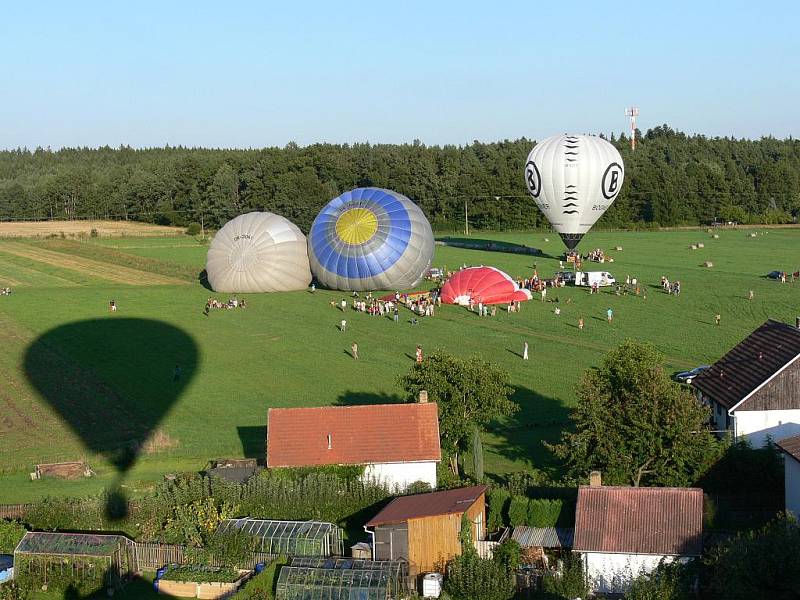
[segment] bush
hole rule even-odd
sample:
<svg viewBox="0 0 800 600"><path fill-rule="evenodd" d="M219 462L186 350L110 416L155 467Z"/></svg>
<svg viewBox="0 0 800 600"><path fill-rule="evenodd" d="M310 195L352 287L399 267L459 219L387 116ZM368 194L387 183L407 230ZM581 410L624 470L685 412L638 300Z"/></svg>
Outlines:
<svg viewBox="0 0 800 600"><path fill-rule="evenodd" d="M99 237L99 233L97 229L96 228L92 228L90 231L90 236L91 238L95 238Z"/></svg>
<svg viewBox="0 0 800 600"><path fill-rule="evenodd" d="M495 561L478 557L476 553L470 552L451 560L447 568L447 578L445 582L445 590L455 600L508 600L514 596L514 582L510 574L503 565Z"/></svg>
<svg viewBox="0 0 800 600"><path fill-rule="evenodd" d="M511 539L507 539L496 547L493 552L493 560L502 566L507 572L512 573L519 567L522 562L522 550L518 542Z"/></svg>
<svg viewBox="0 0 800 600"><path fill-rule="evenodd" d="M508 491L502 488L492 488L488 495L488 511L487 524L489 531L496 531L508 523L508 507L510 499L510 495Z"/></svg>
<svg viewBox="0 0 800 600"><path fill-rule="evenodd" d="M182 566L170 566L162 576L163 580L196 582L200 583L209 582L216 582L231 583L237 581L240 576L237 570L227 567L218 568L198 565L184 565Z"/></svg>
<svg viewBox="0 0 800 600"><path fill-rule="evenodd" d="M510 501L508 511L509 521L511 525L515 527L520 526L528 525L528 506L529 502L527 497L522 496L513 496Z"/></svg>
<svg viewBox="0 0 800 600"><path fill-rule="evenodd" d="M271 600L274 598L277 580L280 568L288 563L288 559L284 556L280 556L268 565L266 569L248 581L243 590L236 595L237 600Z"/></svg>
<svg viewBox="0 0 800 600"><path fill-rule="evenodd" d="M9 581L11 582L6 582L0 585L0 600L27 600L30 596L29 591L15 581Z"/></svg>
<svg viewBox="0 0 800 600"><path fill-rule="evenodd" d="M587 578L584 572L582 563L579 555L575 554L565 555L563 572L561 574L551 571L546 572L542 580L542 590L558 598L562 598L566 600L571 600L575 598L585 598L589 592L589 588Z"/></svg>
<svg viewBox="0 0 800 600"><path fill-rule="evenodd" d="M625 600L689 600L694 597L692 590L694 578L692 574L693 570L691 566L685 566L679 563L666 564L662 562L651 574L638 576L632 581L630 589L625 596Z"/></svg>
<svg viewBox="0 0 800 600"><path fill-rule="evenodd" d="M192 236L200 234L202 230L201 224L196 222L192 222L188 224L186 230L186 234Z"/></svg>
<svg viewBox="0 0 800 600"><path fill-rule="evenodd" d="M562 500L558 499L531 499L528 506L527 521L529 526L536 527L555 527L559 520L563 506Z"/></svg>
<svg viewBox="0 0 800 600"><path fill-rule="evenodd" d="M26 531L25 527L21 523L14 521L0 520L0 554L12 554L15 548L24 535Z"/></svg>

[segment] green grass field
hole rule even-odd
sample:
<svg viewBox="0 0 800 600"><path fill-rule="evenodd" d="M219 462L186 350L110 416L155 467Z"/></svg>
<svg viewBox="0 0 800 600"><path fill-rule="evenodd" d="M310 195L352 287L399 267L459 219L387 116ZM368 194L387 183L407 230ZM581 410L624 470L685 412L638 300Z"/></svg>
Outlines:
<svg viewBox="0 0 800 600"><path fill-rule="evenodd" d="M343 297L341 292L247 295L248 309L202 313L206 298L213 295L198 282L207 248L188 237L18 241L0 240L0 286L11 285L14 294L0 299L0 503L22 502L53 494L84 495L118 483L139 494L165 472L197 470L213 457L263 456L267 408L401 401L397 378L411 366L414 347L420 343L427 353L438 347L459 355L478 354L508 369L521 412L485 436L486 472L498 474L533 466L551 468L554 463L541 441L557 439L575 399L574 387L583 371L601 360L605 352L627 338L652 341L666 357L669 369L678 370L715 360L769 316L791 322L800 311L800 283L782 285L763 276L773 269L796 271L800 262L800 230L794 229L722 230L717 240L705 231L590 233L580 248L604 247L615 259L613 264L586 263L585 270L608 270L623 281L627 273L641 282L647 297L617 296L609 288L594 296L584 289L568 288L548 292L548 300L558 299L562 314L554 316L555 303L533 300L516 315L500 310L495 318L480 318L460 307L442 307L435 317L410 326L407 312L400 323L347 311L348 332L337 330L343 313L328 304ZM531 275L535 263L544 277L557 270L562 243L555 233L500 234L480 233L471 237L541 247L544 258L437 246L434 265L453 269L463 264L496 266L515 276ZM86 458L98 476L78 481L29 481L35 463ZM662 274L683 284L680 298L662 293L658 284ZM360 361L353 361L348 353L353 340L359 343ZM530 361L523 363L520 357L523 341L530 343ZM614 323L605 323L606 308L614 308ZM106 307L112 297L120 307L113 315ZM133 443L145 448L140 452L119 450ZM703 242L706 248L690 251L689 243ZM577 329L579 315L587 320L584 332ZM152 432L159 432L157 443L145 444ZM713 326L714 313L722 314L722 326ZM173 381L175 365L182 367L179 381ZM710 259L713 269L700 266ZM751 288L756 300L746 299Z"/></svg>

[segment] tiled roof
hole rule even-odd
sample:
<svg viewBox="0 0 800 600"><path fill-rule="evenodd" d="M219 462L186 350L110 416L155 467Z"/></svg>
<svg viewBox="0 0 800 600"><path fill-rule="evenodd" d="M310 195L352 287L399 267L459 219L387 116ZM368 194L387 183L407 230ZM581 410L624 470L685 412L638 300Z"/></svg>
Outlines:
<svg viewBox="0 0 800 600"><path fill-rule="evenodd" d="M717 402L728 409L732 408L781 369L800 355L800 330L787 324L770 319L752 333L709 368L694 378L692 385Z"/></svg>
<svg viewBox="0 0 800 600"><path fill-rule="evenodd" d="M267 467L293 467L327 465L355 465L375 463L437 461L441 459L438 422L438 411L436 403L412 404L367 405L311 408L274 408L268 410L267 443Z"/></svg>
<svg viewBox="0 0 800 600"><path fill-rule="evenodd" d="M776 444L785 452L800 462L800 435L790 437L779 440Z"/></svg>
<svg viewBox="0 0 800 600"><path fill-rule="evenodd" d="M649 488L596 486L581 486L578 492L573 550L579 551L640 554L700 556L702 548L703 492L699 488Z"/></svg>
<svg viewBox="0 0 800 600"><path fill-rule="evenodd" d="M485 492L487 487L483 485L475 486L428 493L405 496L396 498L365 525L369 526L404 522L410 519L451 514L460 514L466 512Z"/></svg>

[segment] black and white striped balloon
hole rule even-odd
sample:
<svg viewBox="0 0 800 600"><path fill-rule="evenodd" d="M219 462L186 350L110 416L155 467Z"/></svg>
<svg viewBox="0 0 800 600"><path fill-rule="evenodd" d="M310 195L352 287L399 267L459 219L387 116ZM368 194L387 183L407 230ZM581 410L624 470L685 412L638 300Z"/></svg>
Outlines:
<svg viewBox="0 0 800 600"><path fill-rule="evenodd" d="M581 239L610 206L619 194L624 178L624 165L620 154L612 144L596 136L564 134L547 138L536 145L528 156L525 168L526 185L535 202L569 249L573 249Z"/></svg>

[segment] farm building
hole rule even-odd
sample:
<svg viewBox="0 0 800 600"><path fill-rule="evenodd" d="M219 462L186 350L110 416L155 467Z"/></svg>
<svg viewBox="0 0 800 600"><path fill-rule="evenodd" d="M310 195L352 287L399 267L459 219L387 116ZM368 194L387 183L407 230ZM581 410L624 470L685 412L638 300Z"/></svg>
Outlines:
<svg viewBox="0 0 800 600"><path fill-rule="evenodd" d="M402 490L413 482L422 481L436 488L436 465L441 459L437 404L426 402L419 403L308 408L290 408L268 409L266 464L268 468L320 466L325 465L364 465L365 469L363 477Z"/></svg>
<svg viewBox="0 0 800 600"><path fill-rule="evenodd" d="M700 488L655 488L595 486L580 486L578 492L573 550L581 554L585 572L595 593L620 593L625 591L631 580L639 574L652 572L660 562L686 561L701 555L703 530L703 494Z"/></svg>
<svg viewBox="0 0 800 600"><path fill-rule="evenodd" d="M382 561L356 560L348 558L334 559L313 559L293 558L290 564L281 568L276 587L276 600L327 600L331 599L396 600L407 596L406 580L408 573L407 564L403 561Z"/></svg>
<svg viewBox="0 0 800 600"><path fill-rule="evenodd" d="M785 493L785 508L787 512L791 512L796 518L800 518L800 435L799 435L777 441L777 446L783 451L784 455Z"/></svg>
<svg viewBox="0 0 800 600"><path fill-rule="evenodd" d="M471 523L473 539L477 542L485 538L485 499L486 485L468 487L395 498L364 526L372 529L374 545L374 556L376 560L407 560L412 574L428 571L441 570L448 560L461 553L460 533L464 514Z"/></svg>
<svg viewBox="0 0 800 600"><path fill-rule="evenodd" d="M776 440L800 433L800 348L800 323L796 327L774 320L768 320L714 364L695 378L692 384L700 400L711 408L716 430L745 438L755 447L763 446L769 438Z"/></svg>
<svg viewBox="0 0 800 600"><path fill-rule="evenodd" d="M14 553L14 578L27 583L34 587L45 585L57 589L64 589L73 584L80 592L91 592L111 587L119 587L134 571L131 555L131 541L124 536L69 533L27 532L16 546Z"/></svg>
<svg viewBox="0 0 800 600"><path fill-rule="evenodd" d="M524 551L524 555L527 561L525 564L532 564L546 569L550 564L545 550L558 555L571 550L573 544L574 528L517 526L512 530L511 539L517 542Z"/></svg>
<svg viewBox="0 0 800 600"><path fill-rule="evenodd" d="M253 537L255 541L254 551L267 554L324 557L343 554L343 530L334 524L314 521L281 521L246 518L228 519L221 522L217 529L218 533L229 533L239 531Z"/></svg>

